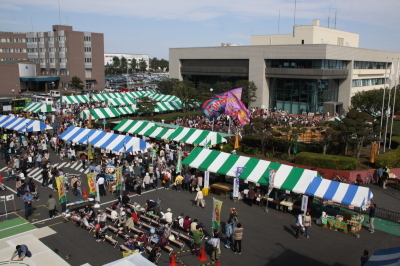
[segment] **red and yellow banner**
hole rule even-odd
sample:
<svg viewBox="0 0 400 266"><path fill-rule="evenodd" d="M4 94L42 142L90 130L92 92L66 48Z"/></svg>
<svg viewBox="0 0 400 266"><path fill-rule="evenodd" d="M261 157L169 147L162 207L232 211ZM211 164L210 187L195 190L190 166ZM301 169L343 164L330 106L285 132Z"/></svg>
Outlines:
<svg viewBox="0 0 400 266"><path fill-rule="evenodd" d="M221 227L221 223L220 225L221 219L221 212L222 204L223 202L214 198L213 199L213 206L212 223L212 228L215 229L220 229Z"/></svg>
<svg viewBox="0 0 400 266"><path fill-rule="evenodd" d="M370 161L371 163L375 163L376 158L378 150L379 145L377 145L379 144L374 142L371 144L370 157Z"/></svg>
<svg viewBox="0 0 400 266"><path fill-rule="evenodd" d="M66 196L65 190L63 182L64 182L64 176L58 176L60 177L56 177L56 183L58 191L59 201L61 203L65 203L67 201Z"/></svg>
<svg viewBox="0 0 400 266"><path fill-rule="evenodd" d="M87 175L89 191L89 194L92 195L96 196L97 192L96 190L95 177L95 172L94 172L87 174Z"/></svg>

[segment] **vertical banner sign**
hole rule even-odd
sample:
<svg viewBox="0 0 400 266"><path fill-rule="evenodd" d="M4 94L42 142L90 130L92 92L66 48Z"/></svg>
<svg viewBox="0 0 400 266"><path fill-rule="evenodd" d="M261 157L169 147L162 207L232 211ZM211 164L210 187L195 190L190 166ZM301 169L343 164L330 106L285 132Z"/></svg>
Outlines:
<svg viewBox="0 0 400 266"><path fill-rule="evenodd" d="M220 229L221 227L220 223L221 221L221 212L222 204L223 202L214 198L213 199L213 206L212 223L212 228L215 229Z"/></svg>
<svg viewBox="0 0 400 266"><path fill-rule="evenodd" d="M116 169L116 189L117 191L122 189L122 185L121 181L122 177L122 166L118 167Z"/></svg>
<svg viewBox="0 0 400 266"><path fill-rule="evenodd" d="M204 188L209 188L209 174L211 174L207 171L205 171L204 176Z"/></svg>
<svg viewBox="0 0 400 266"><path fill-rule="evenodd" d="M308 197L307 195L303 195L302 197L302 201L301 210L302 211L305 213L307 212L308 201Z"/></svg>
<svg viewBox="0 0 400 266"><path fill-rule="evenodd" d="M64 185L64 176L60 176L56 178L56 182L58 191L59 199L60 204L63 203L67 202L66 197Z"/></svg>
<svg viewBox="0 0 400 266"><path fill-rule="evenodd" d="M276 175L276 171L272 169L270 169L269 178L269 182L268 191L267 195L269 196L273 188L275 175Z"/></svg>
<svg viewBox="0 0 400 266"><path fill-rule="evenodd" d="M182 151L178 149L177 151L178 155L178 158L176 166L176 171L177 173L182 171Z"/></svg>
<svg viewBox="0 0 400 266"><path fill-rule="evenodd" d="M89 189L89 194L92 195L96 196L96 191L95 176L95 172L94 172L87 174L88 185Z"/></svg>
<svg viewBox="0 0 400 266"><path fill-rule="evenodd" d="M234 178L233 189L233 198L238 198L239 194L239 178L240 174L244 171L245 167L237 167L236 172L236 177Z"/></svg>

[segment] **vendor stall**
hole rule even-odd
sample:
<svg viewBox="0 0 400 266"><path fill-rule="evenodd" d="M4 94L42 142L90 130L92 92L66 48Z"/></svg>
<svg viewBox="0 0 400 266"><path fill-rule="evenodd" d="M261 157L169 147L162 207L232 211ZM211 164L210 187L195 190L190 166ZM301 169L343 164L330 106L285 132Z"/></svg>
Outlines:
<svg viewBox="0 0 400 266"><path fill-rule="evenodd" d="M151 96L153 101L166 102L174 102L179 101L181 100L177 97L173 95L154 94Z"/></svg>
<svg viewBox="0 0 400 266"><path fill-rule="evenodd" d="M32 113L44 112L48 113L49 112L53 112L53 108L49 105L38 103L29 103L22 109L23 111L28 112L28 111Z"/></svg>
<svg viewBox="0 0 400 266"><path fill-rule="evenodd" d="M43 122L37 120L21 118L12 116L0 115L0 127L21 132L31 132L42 131L52 129L52 127Z"/></svg>
<svg viewBox="0 0 400 266"><path fill-rule="evenodd" d="M82 112L79 116L82 118L88 119L91 114L93 120L94 119L98 119L111 118L116 117L122 115L115 108L109 107L111 108L105 108L91 109L82 111Z"/></svg>
<svg viewBox="0 0 400 266"><path fill-rule="evenodd" d="M74 96L62 96L59 101L62 103L82 103L89 102L89 98L85 95L78 95Z"/></svg>

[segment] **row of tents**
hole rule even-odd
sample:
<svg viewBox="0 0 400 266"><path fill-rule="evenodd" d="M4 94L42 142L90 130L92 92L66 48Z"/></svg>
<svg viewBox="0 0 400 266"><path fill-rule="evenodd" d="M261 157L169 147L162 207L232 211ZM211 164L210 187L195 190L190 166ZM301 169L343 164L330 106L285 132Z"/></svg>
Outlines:
<svg viewBox="0 0 400 266"><path fill-rule="evenodd" d="M153 101L166 102L172 102L181 101L178 97L172 95L168 95L158 94L153 91L139 91L137 92L128 92L112 93L96 94L92 94L90 98L86 95L62 96L59 101L62 103L82 103L96 101L103 101L101 102L107 101L110 99L123 98L140 99L144 97L150 97Z"/></svg>

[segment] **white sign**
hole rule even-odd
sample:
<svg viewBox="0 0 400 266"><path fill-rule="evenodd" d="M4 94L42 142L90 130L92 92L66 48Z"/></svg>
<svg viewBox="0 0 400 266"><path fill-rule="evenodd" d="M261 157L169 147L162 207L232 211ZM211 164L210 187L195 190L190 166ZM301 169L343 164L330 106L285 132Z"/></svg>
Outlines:
<svg viewBox="0 0 400 266"><path fill-rule="evenodd" d="M5 196L0 196L0 200L5 200Z"/></svg>
<svg viewBox="0 0 400 266"><path fill-rule="evenodd" d="M204 188L209 188L209 174L211 174L207 171L205 171L204 176Z"/></svg>
<svg viewBox="0 0 400 266"><path fill-rule="evenodd" d="M307 195L303 195L302 197L302 201L301 210L302 211L305 213L307 212L308 201L308 197Z"/></svg>
<svg viewBox="0 0 400 266"><path fill-rule="evenodd" d="M14 194L10 194L12 195L6 196L6 201L14 200Z"/></svg>
<svg viewBox="0 0 400 266"><path fill-rule="evenodd" d="M234 179L233 193L233 197L235 198L239 197L239 178L237 177L235 178Z"/></svg>

